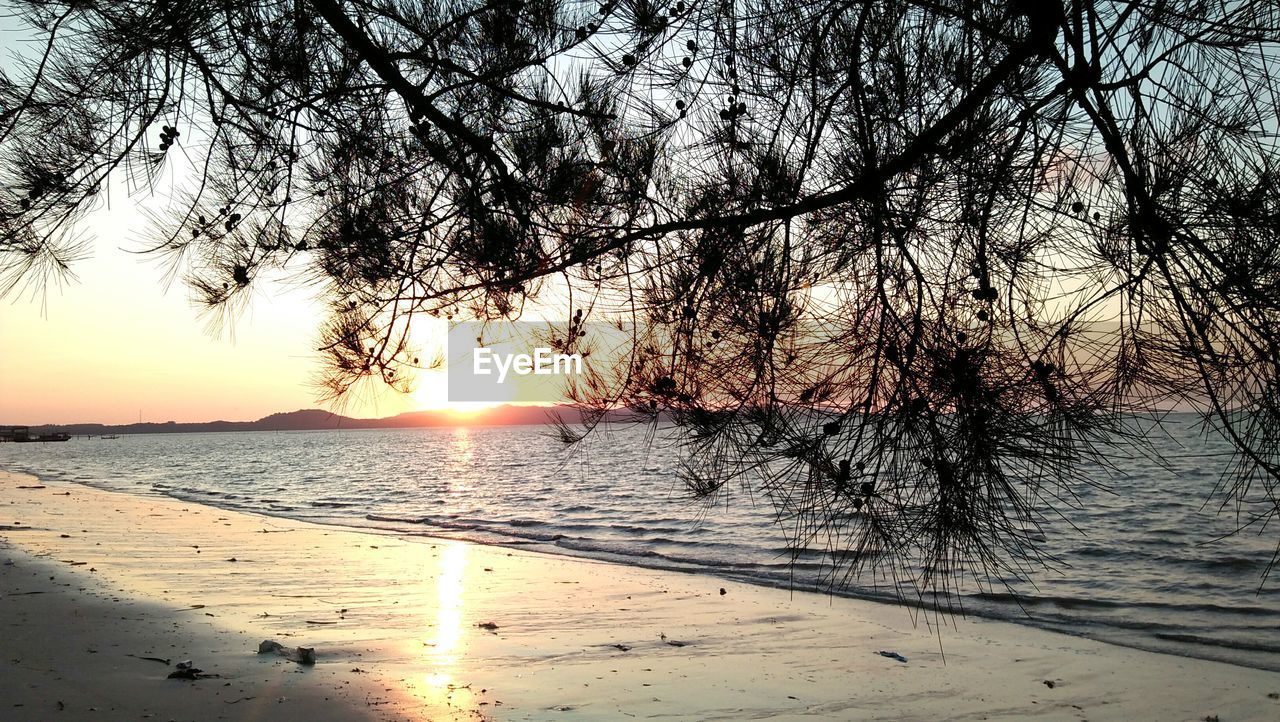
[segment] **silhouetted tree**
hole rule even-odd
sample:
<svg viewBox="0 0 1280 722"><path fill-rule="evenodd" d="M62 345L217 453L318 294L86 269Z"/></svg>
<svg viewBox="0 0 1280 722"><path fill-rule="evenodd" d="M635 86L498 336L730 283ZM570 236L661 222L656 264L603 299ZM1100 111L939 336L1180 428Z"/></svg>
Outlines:
<svg viewBox="0 0 1280 722"><path fill-rule="evenodd" d="M1280 473L1280 200L1276 160L1280 10L1274 0L999 2L945 0L492 2L308 1L81 2L8 2L41 36L0 80L0 276L6 289L68 264L82 243L75 221L113 186L140 189L170 162L186 184L182 197L156 213L155 252L169 256L210 308L231 307L267 268L324 283L333 312L324 334L334 396L370 375L401 386L417 362L405 339L413 316L515 318L539 298L555 298L595 320L626 316L638 331L620 376L580 385L579 400L597 411L625 406L642 415L669 414L684 432L689 484L701 496L741 483L770 496L798 545L827 545L842 571L891 575L923 592L973 577L1015 576L1043 561L1035 535L1045 516L1074 501L1080 461L1105 463L1113 444L1146 434L1133 412L1192 405L1239 452L1215 492L1250 527L1276 516Z"/></svg>

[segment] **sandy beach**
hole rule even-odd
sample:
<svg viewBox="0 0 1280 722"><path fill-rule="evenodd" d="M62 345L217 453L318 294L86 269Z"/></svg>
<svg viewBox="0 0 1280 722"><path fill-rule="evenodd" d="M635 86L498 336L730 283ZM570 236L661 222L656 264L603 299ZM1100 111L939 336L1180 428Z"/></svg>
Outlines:
<svg viewBox="0 0 1280 722"><path fill-rule="evenodd" d="M0 472L0 585L0 719L229 720L858 719L1060 719L1265 720L1280 717L1280 674L1120 647L1008 623L960 618L940 633L902 607L735 583L709 576L673 573L447 540L368 533L212 508L161 497L135 496ZM263 640L316 649L314 667L256 651ZM193 680L167 678L186 659L208 676Z"/></svg>

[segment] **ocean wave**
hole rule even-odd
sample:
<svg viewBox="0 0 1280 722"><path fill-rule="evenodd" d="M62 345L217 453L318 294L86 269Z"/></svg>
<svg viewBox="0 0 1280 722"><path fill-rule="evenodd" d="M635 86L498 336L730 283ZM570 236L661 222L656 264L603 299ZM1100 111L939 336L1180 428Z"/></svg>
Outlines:
<svg viewBox="0 0 1280 722"><path fill-rule="evenodd" d="M1047 596L1031 594L999 593L976 593L967 596L976 599L999 602L1016 603L1022 606L1054 605L1065 608L1088 608L1122 610L1131 611L1138 608L1167 611L1188 612L1207 612L1231 615L1238 614L1248 616L1271 616L1280 618L1280 610L1263 607L1230 605L1223 605L1205 602L1199 603L1174 603L1136 599L1116 600L1067 596Z"/></svg>
<svg viewBox="0 0 1280 722"><path fill-rule="evenodd" d="M1224 639L1202 635L1172 632L1158 632L1153 635L1159 639L1214 647L1272 653L1280 655L1280 644L1261 642L1254 639Z"/></svg>

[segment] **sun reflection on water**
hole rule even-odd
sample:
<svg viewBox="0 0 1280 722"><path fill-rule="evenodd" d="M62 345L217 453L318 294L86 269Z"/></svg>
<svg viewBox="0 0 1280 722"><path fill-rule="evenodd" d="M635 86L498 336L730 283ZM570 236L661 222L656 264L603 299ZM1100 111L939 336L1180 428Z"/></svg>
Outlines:
<svg viewBox="0 0 1280 722"><path fill-rule="evenodd" d="M451 494L456 494L463 498L472 491L471 476L474 472L473 463L473 457L475 452L471 429L464 426L459 426L454 429L450 443L448 457L452 473L447 474L449 490Z"/></svg>

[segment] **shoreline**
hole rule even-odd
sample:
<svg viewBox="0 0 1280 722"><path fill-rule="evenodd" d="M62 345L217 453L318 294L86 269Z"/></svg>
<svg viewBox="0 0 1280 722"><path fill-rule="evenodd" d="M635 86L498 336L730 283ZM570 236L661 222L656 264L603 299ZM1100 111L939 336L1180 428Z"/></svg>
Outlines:
<svg viewBox="0 0 1280 722"><path fill-rule="evenodd" d="M424 541L459 541L491 548L510 549L587 561L608 563L678 574L692 574L769 589L871 602L897 608L903 606L891 594L828 589L776 577L737 572L731 567L701 566L695 562L610 551L590 550L519 535L519 531L479 528L468 523L455 529L391 517L366 516L350 517L309 514L297 515L229 503L217 496L200 497L198 491L186 496L170 493L173 487L127 490L96 481L80 481L54 475L49 481L148 498L166 499L220 510L362 533L393 536ZM1214 639L1190 638L1157 641L1161 635L1149 636L1125 626L1072 625L1010 614L1009 610L988 608L973 604L969 596L961 594L957 598L964 609L955 616L1013 624L1148 652L1216 662L1280 673L1280 658L1272 645L1238 647ZM922 600L911 602L912 614L951 614L943 602L930 603ZM38 475L33 470L7 471L0 469L0 473ZM1026 603L1039 601L1034 595Z"/></svg>
<svg viewBox="0 0 1280 722"><path fill-rule="evenodd" d="M955 586L918 593L911 581L882 577L889 568L873 564L848 579L847 534L857 529L840 523L806 538L777 518L774 503L747 488L735 488L716 500L695 500L679 479L678 456L649 440L648 429L607 429L576 449L566 450L536 429L390 430L373 434L314 433L138 437L127 443L74 442L64 447L0 447L0 467L142 496L163 495L182 501L292 519L538 550L666 570L703 573L764 586L947 609L1142 649L1280 671L1280 588L1259 583L1274 554L1272 535L1239 533L1230 518L1204 506L1200 491L1216 469L1215 448L1186 427L1169 439L1169 449L1184 449L1169 468L1157 472L1121 455L1113 489L1083 485L1078 502L1047 516L1034 545L1045 561L1007 579L989 577L978 568L953 580ZM1168 502L1146 503L1152 492Z"/></svg>
<svg viewBox="0 0 1280 722"><path fill-rule="evenodd" d="M0 472L0 503L12 518L0 520L0 553L16 563L0 568L6 590L0 600L0 624L7 632L0 697L36 709L94 717L87 707L115 704L117 712L159 711L168 717L209 719L209 699L222 699L217 718L242 719L252 710L324 719L591 719L637 716L710 719L1047 717L1057 719L1167 718L1269 719L1280 713L1280 673L1140 650L1001 621L947 618L940 639L925 616L878 602L757 586L702 574L664 571L528 550L316 524ZM137 657L171 658L165 649L222 678L187 681L165 679L161 665ZM76 670L76 690L49 686L28 665L41 656ZM255 650L264 639L317 649L313 669ZM59 626L58 618L70 616L88 626ZM904 655L906 663L877 654L882 650Z"/></svg>

